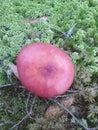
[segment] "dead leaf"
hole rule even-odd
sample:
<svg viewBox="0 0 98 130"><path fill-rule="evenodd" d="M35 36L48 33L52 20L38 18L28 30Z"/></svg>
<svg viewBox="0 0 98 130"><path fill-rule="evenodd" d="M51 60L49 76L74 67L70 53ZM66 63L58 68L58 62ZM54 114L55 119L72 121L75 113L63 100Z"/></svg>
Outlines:
<svg viewBox="0 0 98 130"><path fill-rule="evenodd" d="M72 97L67 97L61 100L61 104L63 104L63 105L68 107L72 105L73 105L74 101L74 98Z"/></svg>
<svg viewBox="0 0 98 130"><path fill-rule="evenodd" d="M44 117L48 119L54 118L58 118L60 116L61 112L59 107L50 106L46 111Z"/></svg>
<svg viewBox="0 0 98 130"><path fill-rule="evenodd" d="M42 17L34 19L29 20L30 25L31 24L38 23L40 19L41 20L42 20L46 22L48 19L48 17L46 16L42 16Z"/></svg>
<svg viewBox="0 0 98 130"><path fill-rule="evenodd" d="M16 77L19 79L19 75L17 70L17 66L15 64L11 63L10 62L9 67Z"/></svg>

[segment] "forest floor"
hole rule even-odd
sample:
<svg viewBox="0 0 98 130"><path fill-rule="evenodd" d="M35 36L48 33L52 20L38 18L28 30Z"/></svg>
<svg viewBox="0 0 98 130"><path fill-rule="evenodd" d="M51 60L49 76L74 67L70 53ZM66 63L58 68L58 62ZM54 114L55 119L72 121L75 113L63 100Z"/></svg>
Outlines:
<svg viewBox="0 0 98 130"><path fill-rule="evenodd" d="M26 1L24 0L19 1L17 0L4 0L0 2L1 3L0 10L0 130L68 130L98 130L98 0L87 0L89 1L81 0L31 0ZM75 66L75 78L73 83L70 89L64 94L54 98L48 99L38 97L32 94L23 88L19 80L15 76L10 69L9 66L10 63L16 63L16 58L20 50L26 45L35 42L42 42L49 43L62 49L68 53L71 57Z"/></svg>

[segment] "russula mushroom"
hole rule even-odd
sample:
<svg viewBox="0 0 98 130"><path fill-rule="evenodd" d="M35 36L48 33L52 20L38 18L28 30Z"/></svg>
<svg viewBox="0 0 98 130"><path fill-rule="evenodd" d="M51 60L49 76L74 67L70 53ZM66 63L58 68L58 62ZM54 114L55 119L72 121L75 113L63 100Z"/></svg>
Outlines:
<svg viewBox="0 0 98 130"><path fill-rule="evenodd" d="M19 78L21 82L25 87L28 90L32 93L38 96L48 98L54 97L64 93L65 92L69 89L74 79L74 66L71 59L69 55L67 54L62 50L50 44L40 43L33 43L24 47L20 52L17 57L17 60L16 60L19 77Z"/></svg>

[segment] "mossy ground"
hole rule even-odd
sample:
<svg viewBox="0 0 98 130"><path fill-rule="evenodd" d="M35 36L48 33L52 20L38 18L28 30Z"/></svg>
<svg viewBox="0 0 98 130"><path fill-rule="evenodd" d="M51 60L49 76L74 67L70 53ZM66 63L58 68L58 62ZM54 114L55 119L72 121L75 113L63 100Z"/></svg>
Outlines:
<svg viewBox="0 0 98 130"><path fill-rule="evenodd" d="M75 80L71 88L75 90L81 90L77 93L70 94L75 98L76 104L72 107L71 111L76 115L78 119L82 122L88 127L95 127L98 123L98 62L98 0L87 0L89 1L81 0L48 0L22 0L20 1L16 0L10 1L12 0L4 0L0 1L1 5L0 12L0 69L0 130L7 130L11 128L15 124L24 117L26 113L25 108L25 103L27 99L28 93L27 91L19 87L20 83L19 82L12 73L8 65L11 62L15 63L15 60L19 51L26 45L33 42L45 42L50 43L68 52L72 58L75 65L76 73ZM28 118L20 124L18 129L29 130L52 130L50 129L57 130L63 130L67 129L76 130L82 130L81 126L78 126L74 120L65 113L57 120L51 120L49 121L43 117L48 104L44 102L44 100L37 97L34 106L32 114L32 118ZM66 36L66 34L75 22L77 24L73 31L72 38ZM75 108L79 110L80 115L75 112ZM14 84L16 85L9 86L3 87L7 84ZM30 104L34 98L31 96ZM85 109L82 108L85 106ZM34 20L36 21L34 24Z"/></svg>

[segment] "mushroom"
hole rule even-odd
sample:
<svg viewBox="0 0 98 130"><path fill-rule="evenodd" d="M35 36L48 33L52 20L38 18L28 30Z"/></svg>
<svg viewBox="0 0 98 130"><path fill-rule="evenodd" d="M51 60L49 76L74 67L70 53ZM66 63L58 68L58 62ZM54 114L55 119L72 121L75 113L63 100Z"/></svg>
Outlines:
<svg viewBox="0 0 98 130"><path fill-rule="evenodd" d="M47 98L51 98L62 94L66 92L70 87L74 79L74 66L72 61L69 55L62 50L58 48L53 45L39 42L40 43L36 43L30 44L24 47L20 52L17 57L16 62L19 78L21 82L27 90L36 95L42 97Z"/></svg>

